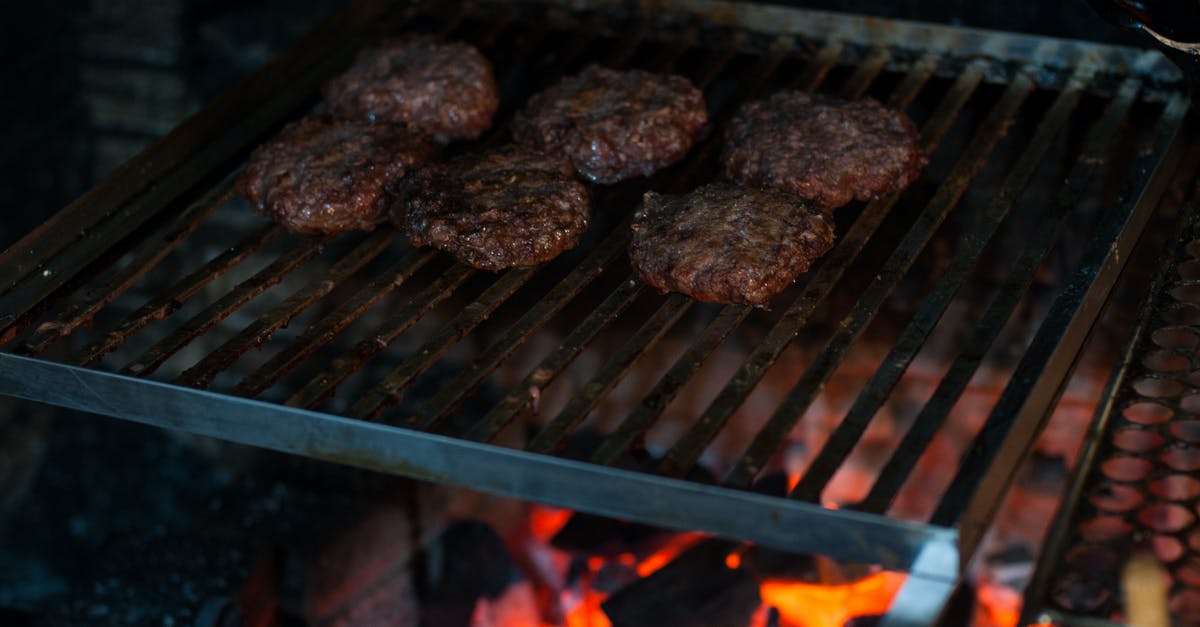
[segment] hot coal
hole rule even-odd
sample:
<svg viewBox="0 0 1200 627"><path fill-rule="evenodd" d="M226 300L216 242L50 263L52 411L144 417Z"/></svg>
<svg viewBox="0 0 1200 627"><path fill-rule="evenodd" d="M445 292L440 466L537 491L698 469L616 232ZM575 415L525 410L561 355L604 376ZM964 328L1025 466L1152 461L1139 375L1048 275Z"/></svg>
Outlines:
<svg viewBox="0 0 1200 627"><path fill-rule="evenodd" d="M735 545L727 541L709 540L695 546L661 569L612 595L601 605L614 627L641 627L647 625L670 625L682 627L745 627L761 604L758 582L745 570L728 568L725 563L727 556Z"/></svg>
<svg viewBox="0 0 1200 627"><path fill-rule="evenodd" d="M503 542L491 526L477 521L460 521L449 526L426 550L419 558L419 570L423 573L420 598L422 602L421 625L431 627L469 626L473 608L480 598L498 598L518 577L518 571Z"/></svg>

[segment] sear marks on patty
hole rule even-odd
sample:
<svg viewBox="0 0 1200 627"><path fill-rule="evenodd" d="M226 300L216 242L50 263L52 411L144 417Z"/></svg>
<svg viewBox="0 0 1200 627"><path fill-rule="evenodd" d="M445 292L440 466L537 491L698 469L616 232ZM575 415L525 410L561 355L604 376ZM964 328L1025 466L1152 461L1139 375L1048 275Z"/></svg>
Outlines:
<svg viewBox="0 0 1200 627"><path fill-rule="evenodd" d="M391 41L361 52L350 70L323 85L323 96L333 114L343 118L411 124L443 143L459 139L474 139L490 127L499 102L499 94L490 62L474 47L460 42L440 43L429 37L417 37Z"/></svg>
<svg viewBox="0 0 1200 627"><path fill-rule="evenodd" d="M656 74L640 70L617 71L593 65L577 76L565 78L557 84L533 96L512 121L513 135L519 143L566 158L582 176L599 183L612 183L639 176L646 176L683 158L709 130L709 119L703 94L684 77Z"/></svg>
<svg viewBox="0 0 1200 627"><path fill-rule="evenodd" d="M813 95L796 91L782 91L768 98L743 106L731 121L725 133L721 158L726 176L745 184L784 190L827 209L843 206L855 199L866 200L878 195L903 189L915 180L928 161L919 150L917 128L907 116L870 99L852 102L822 95Z"/></svg>
<svg viewBox="0 0 1200 627"><path fill-rule="evenodd" d="M448 252L468 265L493 271L513 266L535 265L549 260L577 245L588 226L591 212L590 198L585 187L573 178L569 167L558 160L520 146L509 145L481 153L463 155L443 164L432 165L407 178L399 188L400 201L392 209L393 220L406 229L413 246L431 246Z"/></svg>
<svg viewBox="0 0 1200 627"><path fill-rule="evenodd" d="M436 153L437 145L424 135L404 126L340 120L325 116L312 116L287 126L275 137L254 150L245 169L235 183L236 190L246 196L257 210L298 233L334 233L347 230L369 230L386 219L392 199L388 189L413 166L430 158Z"/></svg>
<svg viewBox="0 0 1200 627"><path fill-rule="evenodd" d="M662 291L680 292L701 301L765 306L771 298L783 290L832 246L835 236L833 223L823 212L792 196L778 191L743 188L729 183L713 183L681 195L667 195L648 192L633 219L633 234L629 249L631 264L642 281Z"/></svg>

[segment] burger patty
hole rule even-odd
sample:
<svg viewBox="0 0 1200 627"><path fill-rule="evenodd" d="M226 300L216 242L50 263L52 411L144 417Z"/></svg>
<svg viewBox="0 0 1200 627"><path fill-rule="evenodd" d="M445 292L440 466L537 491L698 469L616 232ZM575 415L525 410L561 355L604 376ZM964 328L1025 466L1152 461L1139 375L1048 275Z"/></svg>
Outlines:
<svg viewBox="0 0 1200 627"><path fill-rule="evenodd" d="M388 187L402 177L408 169L434 155L438 146L422 134L400 125L338 120L328 116L313 116L289 125L275 137L252 152L246 168L235 183L236 190L246 196L257 210L298 233L334 233L353 229L369 230L385 219L391 200Z"/></svg>
<svg viewBox="0 0 1200 627"><path fill-rule="evenodd" d="M709 117L702 93L684 77L633 70L620 72L592 65L578 76L565 78L557 84L533 96L513 120L512 131L517 141L530 147L566 158L582 176L599 183L612 183L638 176L646 176L681 159L709 129Z"/></svg>
<svg viewBox="0 0 1200 627"><path fill-rule="evenodd" d="M642 281L662 291L676 291L702 301L765 306L771 298L783 290L833 245L835 234L832 222L823 212L792 196L778 191L749 189L726 183L713 183L681 195L645 194L642 206L634 215L629 253L632 266Z"/></svg>
<svg viewBox="0 0 1200 627"><path fill-rule="evenodd" d="M490 63L476 48L464 43L439 43L427 36L387 42L380 46L362 51L353 66L346 72L323 85L324 98L333 114L343 118L411 124L443 143L459 139L474 139L490 127L499 101L499 94Z"/></svg>
<svg viewBox="0 0 1200 627"><path fill-rule="evenodd" d="M764 100L747 104L735 115L725 133L721 158L726 176L744 184L781 189L828 209L843 206L854 199L867 200L878 195L903 189L916 179L928 160L919 151L917 129L908 117L871 99L853 102L795 91L782 91Z"/></svg>
<svg viewBox="0 0 1200 627"><path fill-rule="evenodd" d="M589 224L591 205L587 189L572 177L571 169L563 162L520 146L510 145L480 153L463 155L446 163L430 166L407 178L398 191L401 200L392 209L393 220L406 229L413 246L430 246L449 252L461 261L475 267L493 271L512 266L542 264L577 245Z"/></svg>

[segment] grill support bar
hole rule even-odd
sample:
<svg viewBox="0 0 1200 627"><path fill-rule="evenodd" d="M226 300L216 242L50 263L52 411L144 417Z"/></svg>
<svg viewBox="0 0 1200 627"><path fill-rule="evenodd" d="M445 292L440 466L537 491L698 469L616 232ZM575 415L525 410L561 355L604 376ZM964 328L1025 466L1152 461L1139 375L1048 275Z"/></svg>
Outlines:
<svg viewBox="0 0 1200 627"><path fill-rule="evenodd" d="M386 473L450 484L615 518L633 519L673 529L703 531L787 550L827 554L837 559L880 564L891 570L911 570L926 547L935 544L951 552L957 537L954 529L890 520L847 510L830 510L811 504L720 488L536 454L173 385L0 353L0 394L274 450ZM932 572L921 570L921 577L955 578L955 570ZM956 558L943 565L958 567Z"/></svg>

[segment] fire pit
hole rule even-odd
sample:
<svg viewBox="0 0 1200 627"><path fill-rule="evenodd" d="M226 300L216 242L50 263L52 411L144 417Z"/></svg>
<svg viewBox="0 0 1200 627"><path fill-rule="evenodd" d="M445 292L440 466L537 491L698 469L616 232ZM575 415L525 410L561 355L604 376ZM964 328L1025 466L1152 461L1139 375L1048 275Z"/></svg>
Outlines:
<svg viewBox="0 0 1200 627"><path fill-rule="evenodd" d="M620 621L649 611L631 588L598 588L595 581L622 569L644 576L637 585L673 586L670 576L696 561L736 599L720 609L765 624L792 624L797 598L872 599L818 625L882 614L882 626L934 622L978 555L1010 486L1056 407L1089 415L1106 367L1083 368L1066 403L1060 403L1088 335L1172 178L1189 178L1196 164L1178 152L1188 100L1180 72L1154 51L773 7L687 1L649 13L603 6L465 4L393 7L367 1L353 6L0 256L0 393L329 461L687 532L644 556L630 549L584 564L575 575L582 615ZM626 217L646 190L687 191L715 176L715 139L654 177L596 190L598 218L582 247L542 267L483 273L435 253L403 247L395 230L303 238L251 217L229 187L247 152L287 121L312 108L320 82L346 66L356 49L386 35L414 31L472 42L493 61L503 93L499 119L505 122L530 93L590 63L680 72L703 88L718 129L740 102L784 87L881 99L917 120L930 167L910 190L851 206L839 214L837 246L768 310L701 305L679 295L661 296L637 282L625 261ZM830 568L813 583L756 569L769 549L873 566L848 577ZM484 618L511 612L507 593L478 610ZM513 560L555 559L555 548L537 548ZM502 122L482 142L497 142L507 132Z"/></svg>

